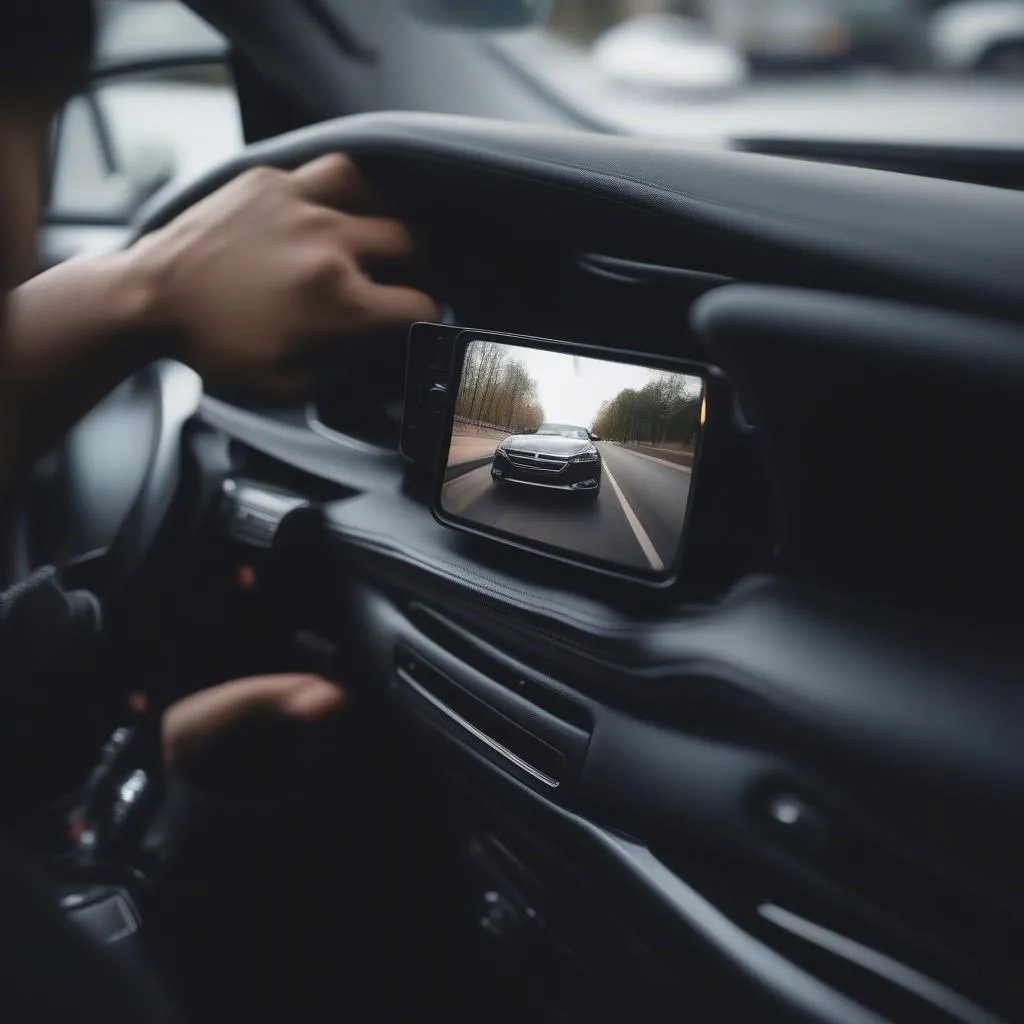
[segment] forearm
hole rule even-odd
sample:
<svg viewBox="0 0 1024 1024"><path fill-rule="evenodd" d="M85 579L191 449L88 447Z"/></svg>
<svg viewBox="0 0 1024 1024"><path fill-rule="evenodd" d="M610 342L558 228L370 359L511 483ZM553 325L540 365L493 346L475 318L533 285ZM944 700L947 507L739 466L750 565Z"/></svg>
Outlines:
<svg viewBox="0 0 1024 1024"><path fill-rule="evenodd" d="M66 430L127 376L162 354L155 323L153 290L137 254L126 252L67 262L27 282L8 296L0 342L0 491L7 489L27 466L47 451Z"/></svg>

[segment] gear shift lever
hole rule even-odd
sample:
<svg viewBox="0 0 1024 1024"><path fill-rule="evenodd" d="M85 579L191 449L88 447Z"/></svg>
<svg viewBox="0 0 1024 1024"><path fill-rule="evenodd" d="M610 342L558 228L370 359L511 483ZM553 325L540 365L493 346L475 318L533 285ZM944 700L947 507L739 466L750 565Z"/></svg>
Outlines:
<svg viewBox="0 0 1024 1024"><path fill-rule="evenodd" d="M116 730L105 745L100 762L93 771L85 787L84 799L76 814L79 833L78 851L82 860L92 865L117 862L140 838L147 823L147 811L152 810L161 790L159 737L153 734L152 723L142 721Z"/></svg>

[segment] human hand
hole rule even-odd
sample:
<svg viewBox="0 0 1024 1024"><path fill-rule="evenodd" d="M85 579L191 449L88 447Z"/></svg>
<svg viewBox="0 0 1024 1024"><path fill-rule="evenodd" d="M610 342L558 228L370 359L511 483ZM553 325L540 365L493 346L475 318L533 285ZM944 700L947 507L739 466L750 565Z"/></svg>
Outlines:
<svg viewBox="0 0 1024 1024"><path fill-rule="evenodd" d="M163 714L161 732L164 762L169 772L187 772L222 743L258 722L274 721L312 724L325 720L340 712L346 703L347 695L338 685L319 676L302 674L287 674L245 678L226 683L192 694L169 707Z"/></svg>
<svg viewBox="0 0 1024 1024"><path fill-rule="evenodd" d="M290 172L263 167L252 169L183 213L173 222L140 240L130 251L151 295L151 325L173 338L173 353L204 376L226 384L286 396L310 392L316 376L310 358L329 343L440 316L432 298L413 288L375 283L371 272L380 265L409 262L415 254L415 242L406 224L384 215L385 207L354 163L342 154L321 158Z"/></svg>

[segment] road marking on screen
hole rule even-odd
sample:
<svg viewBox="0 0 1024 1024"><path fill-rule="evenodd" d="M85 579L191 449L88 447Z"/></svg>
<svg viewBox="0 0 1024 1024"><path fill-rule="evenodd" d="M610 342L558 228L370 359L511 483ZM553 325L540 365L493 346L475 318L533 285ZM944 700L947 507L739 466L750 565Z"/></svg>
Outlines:
<svg viewBox="0 0 1024 1024"><path fill-rule="evenodd" d="M665 566L651 540L636 514L627 500L605 461L603 472L611 485L622 507L626 518L652 569L657 572L663 571Z"/></svg>
<svg viewBox="0 0 1024 1024"><path fill-rule="evenodd" d="M442 486L443 497L442 502L444 511L454 515L462 515L465 509L481 496L486 487L479 478L482 469L484 471L486 482L490 484L490 463L486 463L482 466L471 470L445 482Z"/></svg>
<svg viewBox="0 0 1024 1024"><path fill-rule="evenodd" d="M444 495L442 503L443 510L451 514L457 515L461 514L465 506L469 504L471 498L471 494L463 494L460 498L457 494L453 496L453 486L462 482L464 491L465 480L461 477L456 478L445 482L442 486L442 490Z"/></svg>
<svg viewBox="0 0 1024 1024"><path fill-rule="evenodd" d="M662 459L635 451L629 448L619 446L620 450L635 456L685 473L692 474L692 468L688 467Z"/></svg>

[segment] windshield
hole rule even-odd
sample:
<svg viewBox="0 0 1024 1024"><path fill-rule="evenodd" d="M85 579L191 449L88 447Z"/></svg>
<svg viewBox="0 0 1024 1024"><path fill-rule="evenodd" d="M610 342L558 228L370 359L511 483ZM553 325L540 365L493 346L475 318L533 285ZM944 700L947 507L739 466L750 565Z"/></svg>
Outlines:
<svg viewBox="0 0 1024 1024"><path fill-rule="evenodd" d="M589 440L589 433L586 429L570 426L554 424L545 424L536 430L536 435L551 436L559 436L572 439L585 440Z"/></svg>
<svg viewBox="0 0 1024 1024"><path fill-rule="evenodd" d="M507 36L505 49L597 127L632 134L692 139L754 141L766 138L837 140L1020 144L1024 117L1024 0L554 0L551 17L544 29Z"/></svg>

